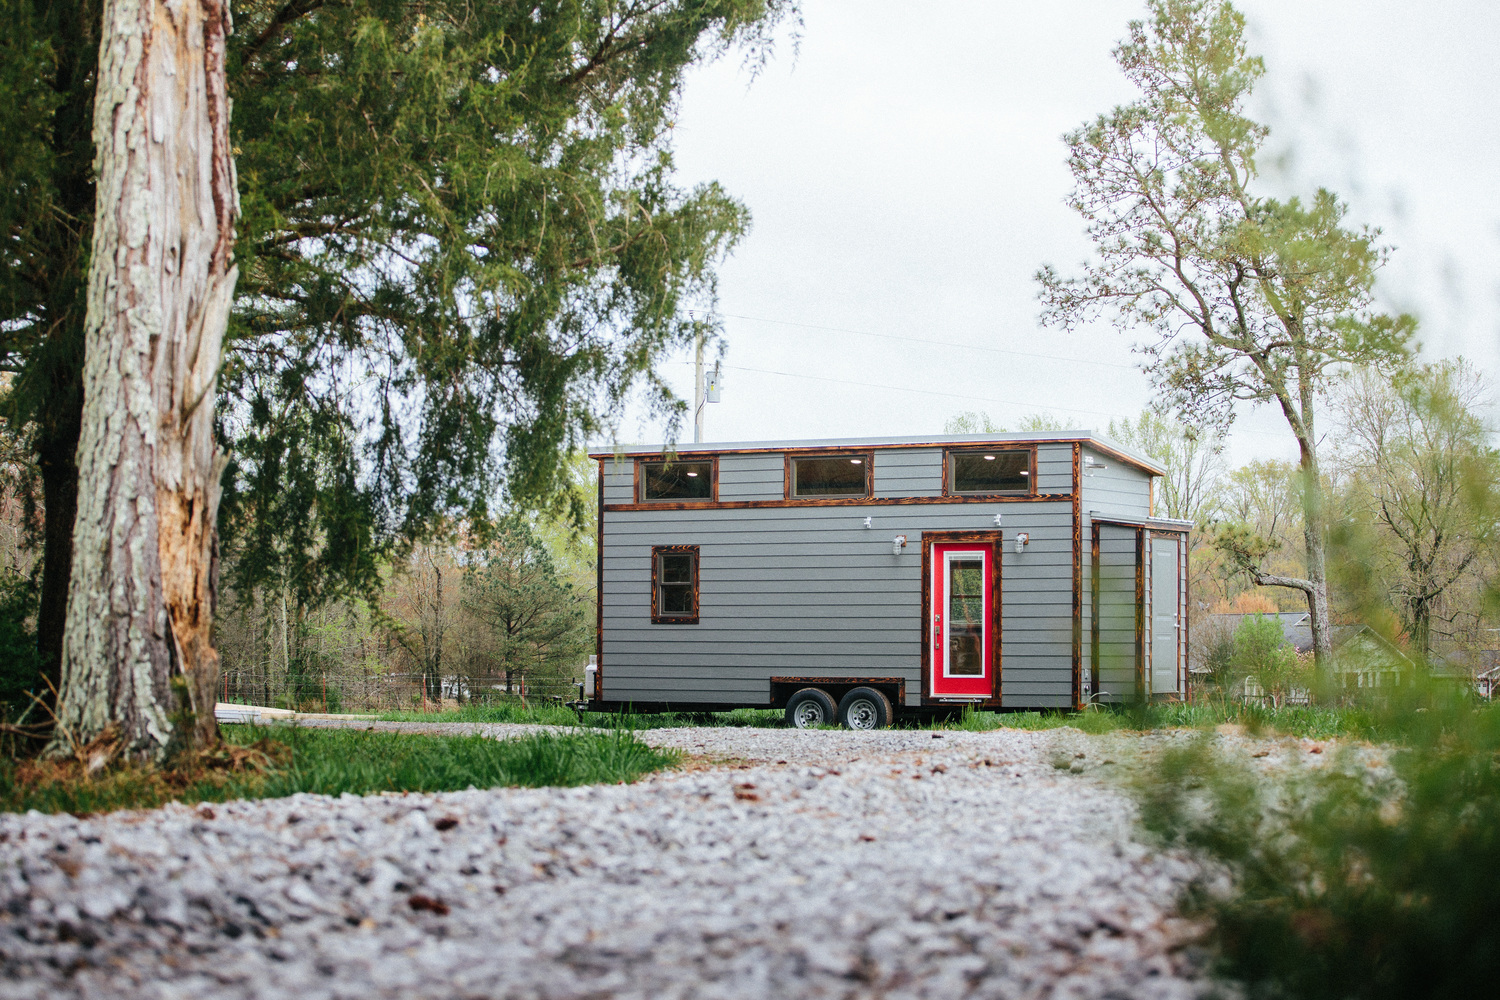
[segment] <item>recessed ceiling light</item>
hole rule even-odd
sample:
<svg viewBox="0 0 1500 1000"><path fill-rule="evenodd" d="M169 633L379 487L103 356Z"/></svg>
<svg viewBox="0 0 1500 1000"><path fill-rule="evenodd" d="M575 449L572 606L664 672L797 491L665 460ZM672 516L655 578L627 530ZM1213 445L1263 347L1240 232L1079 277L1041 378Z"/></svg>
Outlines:
<svg viewBox="0 0 1500 1000"><path fill-rule="evenodd" d="M697 472L690 471L685 474L689 477L694 477L699 476Z"/></svg>
<svg viewBox="0 0 1500 1000"><path fill-rule="evenodd" d="M859 465L862 464L862 459L856 459L850 459L851 464Z"/></svg>
<svg viewBox="0 0 1500 1000"><path fill-rule="evenodd" d="M1029 476L1029 471L1023 470L1018 473L1022 476Z"/></svg>
<svg viewBox="0 0 1500 1000"><path fill-rule="evenodd" d="M983 455L984 460L995 460L995 455Z"/></svg>

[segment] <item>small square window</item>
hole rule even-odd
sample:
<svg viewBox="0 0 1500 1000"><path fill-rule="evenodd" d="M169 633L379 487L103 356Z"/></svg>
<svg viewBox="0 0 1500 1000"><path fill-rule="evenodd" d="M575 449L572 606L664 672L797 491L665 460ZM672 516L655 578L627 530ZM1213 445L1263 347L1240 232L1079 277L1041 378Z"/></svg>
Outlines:
<svg viewBox="0 0 1500 1000"><path fill-rule="evenodd" d="M789 497L864 497L870 494L872 456L867 453L827 456L794 457L790 459L789 480Z"/></svg>
<svg viewBox="0 0 1500 1000"><path fill-rule="evenodd" d="M1025 494L1033 492L1032 450L1028 449L996 449L985 451L949 452L947 491L958 494Z"/></svg>
<svg viewBox="0 0 1500 1000"><path fill-rule="evenodd" d="M699 615L699 550L697 546L659 546L652 549L652 622L659 624L697 624Z"/></svg>
<svg viewBox="0 0 1500 1000"><path fill-rule="evenodd" d="M713 461L644 461L640 462L641 502L661 501L712 502L714 494L714 465Z"/></svg>

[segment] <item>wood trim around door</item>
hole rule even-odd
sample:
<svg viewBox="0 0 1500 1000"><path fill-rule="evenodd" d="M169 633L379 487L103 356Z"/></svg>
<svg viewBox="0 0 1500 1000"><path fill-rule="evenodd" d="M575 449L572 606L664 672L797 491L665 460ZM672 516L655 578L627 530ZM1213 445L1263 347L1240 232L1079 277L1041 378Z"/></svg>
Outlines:
<svg viewBox="0 0 1500 1000"><path fill-rule="evenodd" d="M1003 554L1002 535L1001 531L944 531L923 533L921 539L922 592L919 619L921 658L920 682L921 686L921 705L928 706L970 704L984 708L999 708L1002 700L1002 662L1003 636L1001 559ZM931 644L930 639L932 559L932 545L946 543L988 545L991 550L991 614L993 625L991 659L994 669L991 697L985 699L939 699L931 695Z"/></svg>
<svg viewBox="0 0 1500 1000"><path fill-rule="evenodd" d="M1144 704L1147 699L1145 640L1145 615L1146 531L1145 527L1136 527L1135 561L1135 621L1136 695L1137 701Z"/></svg>

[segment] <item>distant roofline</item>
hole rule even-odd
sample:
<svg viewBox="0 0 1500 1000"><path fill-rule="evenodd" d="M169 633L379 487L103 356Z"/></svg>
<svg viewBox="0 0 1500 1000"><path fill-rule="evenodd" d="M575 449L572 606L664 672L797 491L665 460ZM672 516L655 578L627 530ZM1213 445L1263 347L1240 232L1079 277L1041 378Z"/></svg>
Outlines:
<svg viewBox="0 0 1500 1000"><path fill-rule="evenodd" d="M737 442L689 443L646 445L620 445L613 448L591 448L588 454L591 459L632 458L664 455L671 446L677 455L714 455L747 453L812 451L841 448L898 448L985 445L1061 443L1081 443L1155 476L1165 476L1166 469L1154 461L1139 455L1090 430L1071 430L1059 432L1025 432L961 435L937 435Z"/></svg>

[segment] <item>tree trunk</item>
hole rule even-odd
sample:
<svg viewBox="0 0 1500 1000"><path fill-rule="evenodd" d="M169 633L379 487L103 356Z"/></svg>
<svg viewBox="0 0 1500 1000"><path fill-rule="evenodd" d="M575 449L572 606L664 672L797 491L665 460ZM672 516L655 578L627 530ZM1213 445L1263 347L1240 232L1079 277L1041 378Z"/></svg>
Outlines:
<svg viewBox="0 0 1500 1000"><path fill-rule="evenodd" d="M217 584L216 518L223 461L214 444L212 421L216 379L236 274L231 258L236 200L223 61L230 14L225 0L107 0L104 10L94 121L97 193L85 332L84 402L78 456L79 488L70 593L65 624L56 752L115 729L132 755L159 758L172 746L206 745L218 737L213 713L219 661L210 634Z"/></svg>
<svg viewBox="0 0 1500 1000"><path fill-rule="evenodd" d="M1321 672L1333 669L1326 572L1326 555L1322 513L1321 484L1316 482L1317 471L1316 466L1307 474L1316 485L1304 485L1304 533L1307 562L1308 580L1312 585L1306 592L1309 609L1316 668ZM1319 495L1311 504L1306 500L1307 494L1314 491Z"/></svg>

